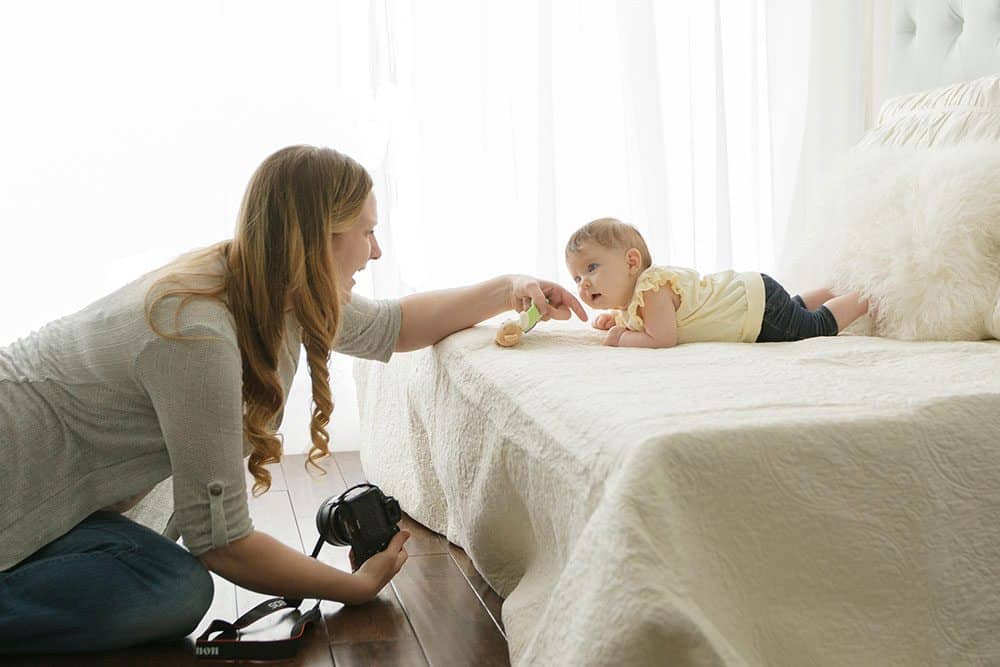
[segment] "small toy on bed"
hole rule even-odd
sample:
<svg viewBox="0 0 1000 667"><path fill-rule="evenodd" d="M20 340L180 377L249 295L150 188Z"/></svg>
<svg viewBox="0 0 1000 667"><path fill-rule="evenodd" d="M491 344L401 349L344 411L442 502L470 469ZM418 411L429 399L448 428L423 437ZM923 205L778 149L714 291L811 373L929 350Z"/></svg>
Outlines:
<svg viewBox="0 0 1000 667"><path fill-rule="evenodd" d="M518 344L521 340L524 334L531 330L541 319L541 314L533 302L530 307L519 315L518 319L509 319L504 321L496 335L495 340L496 344L505 347L512 347Z"/></svg>

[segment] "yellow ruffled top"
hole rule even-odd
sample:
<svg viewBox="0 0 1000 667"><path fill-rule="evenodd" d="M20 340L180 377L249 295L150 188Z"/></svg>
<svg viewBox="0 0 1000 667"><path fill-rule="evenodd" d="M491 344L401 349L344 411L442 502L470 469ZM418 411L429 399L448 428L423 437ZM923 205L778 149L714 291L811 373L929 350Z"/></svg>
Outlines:
<svg viewBox="0 0 1000 667"><path fill-rule="evenodd" d="M638 278L631 301L626 308L615 312L615 323L634 331L644 331L644 323L638 311L644 306L644 293L668 286L681 298L677 314L678 343L705 341L754 342L760 333L764 303L764 288L760 273L727 271L702 276L692 269L654 265L645 270Z"/></svg>

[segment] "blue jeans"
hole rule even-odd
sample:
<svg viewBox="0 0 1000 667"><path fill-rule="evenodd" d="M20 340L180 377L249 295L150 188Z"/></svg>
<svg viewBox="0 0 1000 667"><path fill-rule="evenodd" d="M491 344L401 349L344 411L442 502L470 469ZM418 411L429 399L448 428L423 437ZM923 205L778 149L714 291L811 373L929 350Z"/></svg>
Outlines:
<svg viewBox="0 0 1000 667"><path fill-rule="evenodd" d="M797 295L793 297L775 280L766 274L761 274L765 290L765 303L761 330L756 342L780 342L795 341L818 336L837 336L839 327L831 311L821 304L814 312L807 309L802 298Z"/></svg>
<svg viewBox="0 0 1000 667"><path fill-rule="evenodd" d="M78 652L116 649L147 642L180 639L192 633L210 606L215 591L210 573L188 551L155 532L116 513L101 510L9 570L0 572L0 653Z"/></svg>

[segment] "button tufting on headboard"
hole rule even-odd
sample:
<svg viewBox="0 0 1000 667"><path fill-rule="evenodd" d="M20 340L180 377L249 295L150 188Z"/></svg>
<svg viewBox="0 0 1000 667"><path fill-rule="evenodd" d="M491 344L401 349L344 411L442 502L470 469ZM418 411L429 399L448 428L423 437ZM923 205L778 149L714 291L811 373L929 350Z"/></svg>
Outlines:
<svg viewBox="0 0 1000 667"><path fill-rule="evenodd" d="M891 25L889 66L886 93L891 96L929 89L989 74L1000 73L1000 0L893 0Z"/></svg>

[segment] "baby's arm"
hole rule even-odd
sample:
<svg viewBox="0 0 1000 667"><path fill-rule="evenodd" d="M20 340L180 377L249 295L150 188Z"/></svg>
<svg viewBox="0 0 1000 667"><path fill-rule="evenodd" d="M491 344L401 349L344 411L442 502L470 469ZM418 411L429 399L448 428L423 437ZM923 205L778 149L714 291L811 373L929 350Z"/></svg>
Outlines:
<svg viewBox="0 0 1000 667"><path fill-rule="evenodd" d="M625 331L621 333L617 345L623 347L669 348L677 345L677 326L676 313L669 286L665 286L658 290L649 290L644 293L643 319L645 331Z"/></svg>

